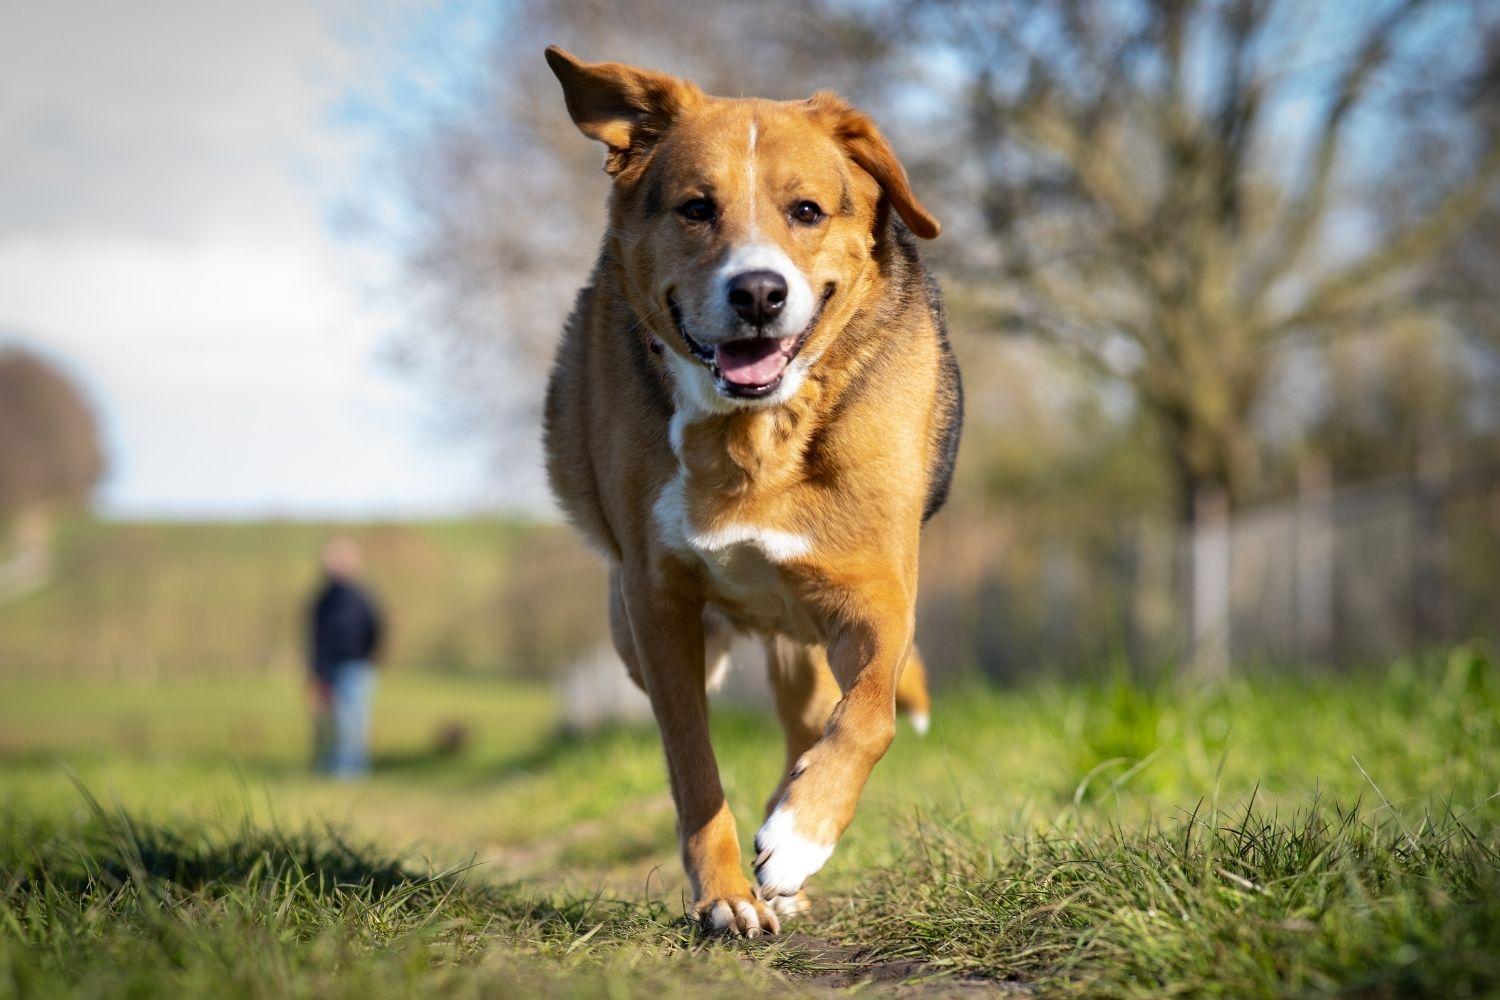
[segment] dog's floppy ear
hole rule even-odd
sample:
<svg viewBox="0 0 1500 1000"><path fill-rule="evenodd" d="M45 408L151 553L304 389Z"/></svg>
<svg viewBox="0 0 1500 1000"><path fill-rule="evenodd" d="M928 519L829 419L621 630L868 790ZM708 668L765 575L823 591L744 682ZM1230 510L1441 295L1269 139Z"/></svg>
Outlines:
<svg viewBox="0 0 1500 1000"><path fill-rule="evenodd" d="M668 75L615 63L585 63L556 45L546 48L546 60L561 83L568 112L582 133L608 146L605 170L613 176L623 170L635 154L648 150L680 111L703 96L694 84Z"/></svg>
<svg viewBox="0 0 1500 1000"><path fill-rule="evenodd" d="M888 142L870 118L852 107L834 92L823 91L814 95L808 103L813 113L858 166L874 178L897 213L914 234L925 239L932 239L939 235L942 226L918 200L912 191L905 171Z"/></svg>

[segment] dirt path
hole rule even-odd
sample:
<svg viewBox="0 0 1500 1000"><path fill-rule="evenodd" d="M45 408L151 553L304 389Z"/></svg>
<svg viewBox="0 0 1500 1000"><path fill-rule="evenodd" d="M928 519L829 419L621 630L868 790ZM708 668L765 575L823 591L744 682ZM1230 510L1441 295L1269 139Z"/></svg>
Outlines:
<svg viewBox="0 0 1500 1000"><path fill-rule="evenodd" d="M814 916L795 919L784 934L745 948L744 961L772 965L792 982L818 993L836 991L841 995L852 988L872 989L877 995L935 1000L988 997L1029 997L1037 994L1030 985L961 974L915 959L877 957L871 949L845 943L817 934L816 901ZM489 860L527 880L550 886L555 880L560 855L571 846L609 834L609 821L601 819L575 823L560 833L525 844L491 845ZM573 865L567 882L576 885L580 880L630 899L646 884L659 886L658 899L682 893L686 887L673 884L670 855L648 862L626 862L616 866L580 869ZM662 796L640 806L656 810L670 810L670 800Z"/></svg>
<svg viewBox="0 0 1500 1000"><path fill-rule="evenodd" d="M953 974L941 968L917 960L873 958L866 950L795 929L779 939L774 946L793 955L792 969L782 968L792 980L806 986L845 990L858 985L877 989L881 995L936 1000L952 998L1007 997L1031 997L1036 991L1024 984Z"/></svg>

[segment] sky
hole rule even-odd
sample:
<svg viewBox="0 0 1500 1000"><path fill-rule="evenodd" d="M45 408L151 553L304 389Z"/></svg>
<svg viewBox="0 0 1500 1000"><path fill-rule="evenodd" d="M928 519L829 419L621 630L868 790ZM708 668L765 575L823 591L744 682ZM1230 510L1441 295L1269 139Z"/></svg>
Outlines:
<svg viewBox="0 0 1500 1000"><path fill-rule="evenodd" d="M369 137L339 122L350 92L370 83L372 39L401 32L411 18L401 5L361 4L358 24L347 9L290 0L8 3L0 14L0 294L0 342L29 346L57 362L84 386L102 420L111 468L99 499L103 513L127 517L356 517L435 516L485 508L497 500L477 446L443 437L430 390L382 359L400 317L381 288L391 265L377 249L354 244L329 222L366 180Z"/></svg>
<svg viewBox="0 0 1500 1000"><path fill-rule="evenodd" d="M419 131L426 115L463 96L464 74L481 67L503 0L149 0L143 3L0 0L0 339L36 348L83 383L102 419L110 470L99 499L103 513L128 517L326 517L438 516L507 504L548 512L534 447L514 459L503 480L482 442L445 435L435 387L383 361L406 317L393 278L395 249L334 223L359 208L388 233L401 201L374 165L380 141ZM1282 128L1294 132L1318 101L1306 97L1276 111ZM1348 3L1318 10L1333 23L1369 8Z"/></svg>

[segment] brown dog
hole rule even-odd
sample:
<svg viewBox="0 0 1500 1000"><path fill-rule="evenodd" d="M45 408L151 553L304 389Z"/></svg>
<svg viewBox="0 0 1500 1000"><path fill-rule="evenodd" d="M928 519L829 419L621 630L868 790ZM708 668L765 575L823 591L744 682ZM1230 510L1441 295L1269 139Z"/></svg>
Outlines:
<svg viewBox="0 0 1500 1000"><path fill-rule="evenodd" d="M578 129L608 146L606 170L613 178L608 227L590 285L582 291L559 348L547 395L545 441L552 487L573 522L611 561L611 627L617 650L650 699L661 732L678 813L682 856L704 926L752 936L780 929L777 915L802 911L804 882L825 863L852 816L868 776L893 739L898 701L924 726L928 704L921 664L912 644L920 527L945 499L960 434L961 391L936 285L924 272L911 234L934 238L940 227L912 194L903 168L871 120L828 92L800 102L713 98L684 80L619 64L586 64L554 46L546 53ZM765 635L778 711L787 739L787 769L755 840L757 892L748 883L708 734L705 649L721 647L726 628Z"/></svg>

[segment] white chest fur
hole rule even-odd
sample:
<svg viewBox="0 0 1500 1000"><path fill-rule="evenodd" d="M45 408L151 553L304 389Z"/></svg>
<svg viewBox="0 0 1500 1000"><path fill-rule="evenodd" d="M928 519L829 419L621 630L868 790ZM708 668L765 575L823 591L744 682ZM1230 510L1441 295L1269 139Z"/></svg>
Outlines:
<svg viewBox="0 0 1500 1000"><path fill-rule="evenodd" d="M696 560L705 568L710 584L710 602L719 606L740 625L761 630L776 631L807 641L815 641L815 625L785 583L779 567L810 555L813 541L803 534L745 523L731 523L707 531L694 525L686 499L687 481L682 471L664 486L652 510L664 544L680 554Z"/></svg>

